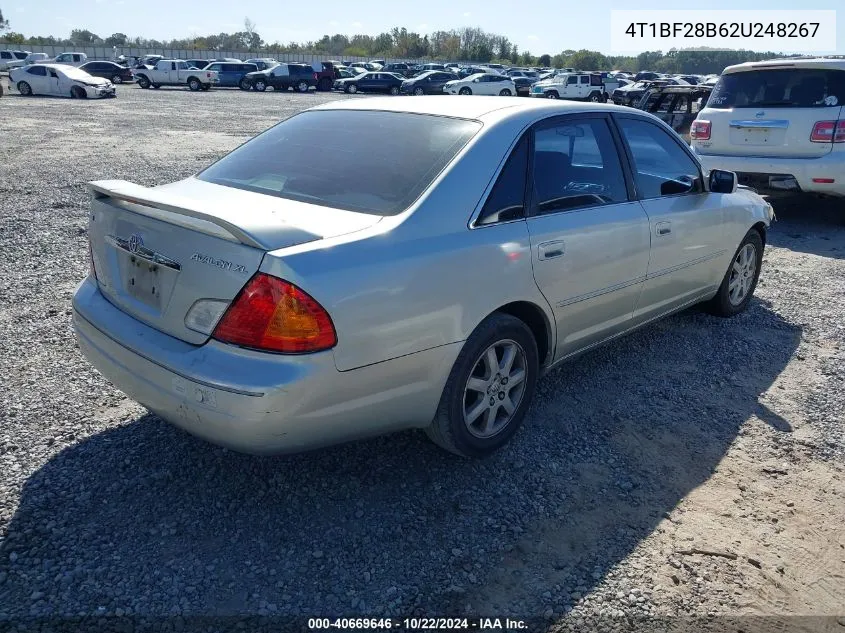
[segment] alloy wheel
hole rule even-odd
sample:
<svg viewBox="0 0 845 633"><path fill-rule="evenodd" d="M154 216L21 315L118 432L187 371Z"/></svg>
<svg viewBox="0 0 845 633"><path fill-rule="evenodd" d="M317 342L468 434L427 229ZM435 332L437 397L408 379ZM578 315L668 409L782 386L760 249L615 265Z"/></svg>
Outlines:
<svg viewBox="0 0 845 633"><path fill-rule="evenodd" d="M736 306L741 304L745 299L753 285L757 266L757 255L756 250L753 244L747 243L740 249L733 263L728 287L729 293L729 299L732 305Z"/></svg>
<svg viewBox="0 0 845 633"><path fill-rule="evenodd" d="M526 359L525 351L515 340L505 339L491 344L478 358L464 388L463 411L464 422L471 435L480 438L490 438L502 431L512 419L525 393Z"/></svg>

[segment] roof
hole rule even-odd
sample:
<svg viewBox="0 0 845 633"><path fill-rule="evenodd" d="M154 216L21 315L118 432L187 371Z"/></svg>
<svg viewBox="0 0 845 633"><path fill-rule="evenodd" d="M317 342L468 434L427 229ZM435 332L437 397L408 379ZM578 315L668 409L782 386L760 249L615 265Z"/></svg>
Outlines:
<svg viewBox="0 0 845 633"><path fill-rule="evenodd" d="M325 103L314 107L312 110L330 109L359 110L377 110L441 116L449 116L470 119L481 119L494 112L504 116L535 112L539 114L547 111L551 113L557 111L562 113L589 110L631 112L630 108L608 104L595 104L587 102L494 96L466 96L431 95L408 97L377 97L361 99L347 99Z"/></svg>
<svg viewBox="0 0 845 633"><path fill-rule="evenodd" d="M753 62L748 62L731 66L724 69L723 74L737 72L741 72L758 69L765 68L771 69L776 68L809 68L838 70L845 70L845 59L831 58L796 58L792 59L781 59Z"/></svg>

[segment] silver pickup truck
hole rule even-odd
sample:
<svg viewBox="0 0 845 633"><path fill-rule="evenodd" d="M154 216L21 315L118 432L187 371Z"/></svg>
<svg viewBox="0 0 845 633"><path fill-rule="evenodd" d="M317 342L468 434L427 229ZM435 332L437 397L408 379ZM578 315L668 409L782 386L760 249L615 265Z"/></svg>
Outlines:
<svg viewBox="0 0 845 633"><path fill-rule="evenodd" d="M219 81L217 71L199 70L190 66L186 60L170 60L164 59L158 61L154 67L135 69L134 74L138 83L141 88L158 88L163 85L187 85L191 91L207 90Z"/></svg>

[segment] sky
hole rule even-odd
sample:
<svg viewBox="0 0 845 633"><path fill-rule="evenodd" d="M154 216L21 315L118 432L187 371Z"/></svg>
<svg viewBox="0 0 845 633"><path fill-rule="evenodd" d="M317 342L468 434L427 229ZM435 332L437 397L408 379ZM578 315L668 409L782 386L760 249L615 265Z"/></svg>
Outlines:
<svg viewBox="0 0 845 633"><path fill-rule="evenodd" d="M165 10L149 9L133 0L38 0L0 0L0 6L12 29L25 35L50 35L67 37L73 28L87 28L103 38L115 32L161 40L243 30L244 18L251 18L264 41L299 42L318 39L327 33L364 34L375 35L399 25L422 34L470 26L505 35L523 51L555 54L566 49L587 49L610 53L610 9L672 9L685 8L677 0L653 1L644 6L637 2L598 0L581 3L564 3L559 0L532 0L523 4L493 0L427 0L423 2L360 0L352 3L335 0L322 0L318 3L299 2L238 3L227 0L178 0ZM837 53L845 53L845 4L840 0L815 0L807 9L837 9ZM711 9L716 20L720 9L760 9L760 0L708 0L707 4L694 3L688 8ZM766 0L765 9L801 9L797 0ZM742 46L751 49L770 50L765 46Z"/></svg>

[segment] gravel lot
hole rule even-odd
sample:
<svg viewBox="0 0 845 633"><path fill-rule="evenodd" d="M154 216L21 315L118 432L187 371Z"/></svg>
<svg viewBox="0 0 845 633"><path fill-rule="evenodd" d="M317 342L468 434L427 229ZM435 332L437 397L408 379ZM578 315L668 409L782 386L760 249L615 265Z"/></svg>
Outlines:
<svg viewBox="0 0 845 633"><path fill-rule="evenodd" d="M143 90L122 85L117 99L105 102L7 96L0 99L0 421L0 630L13 621L31 629L54 618L84 617L116 626L152 616L157 627L220 627L260 614L275 628L288 616L480 615L530 617L533 629L626 628L643 616L845 616L845 433L845 319L845 205L804 198L780 202L756 298L747 312L732 320L720 320L692 310L652 326L562 368L540 382L538 396L522 430L509 448L485 462L462 461L435 448L416 431L292 457L258 458L221 450L176 430L125 398L83 360L72 334L69 298L87 271L86 181L120 177L151 186L187 176L282 117L339 95L252 93L219 89L197 95L182 89ZM750 620L742 628L829 627L844 631L845 620ZM231 619L199 620L195 616L227 616Z"/></svg>

